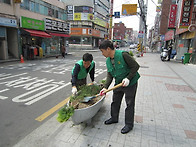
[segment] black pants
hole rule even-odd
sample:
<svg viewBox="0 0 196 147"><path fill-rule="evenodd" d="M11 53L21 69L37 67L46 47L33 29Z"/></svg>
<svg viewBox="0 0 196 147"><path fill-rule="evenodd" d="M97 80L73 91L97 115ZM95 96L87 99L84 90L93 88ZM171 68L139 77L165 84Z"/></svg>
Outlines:
<svg viewBox="0 0 196 147"><path fill-rule="evenodd" d="M133 85L128 87L121 87L113 91L113 100L111 104L111 117L113 121L118 121L119 117L119 113L122 100L122 99L125 93L126 108L125 111L125 124L131 126L129 127L133 127L134 125L134 111L135 103L135 99L137 88L137 83Z"/></svg>
<svg viewBox="0 0 196 147"><path fill-rule="evenodd" d="M81 79L76 81L76 86L79 91L80 87L80 86L88 84L87 83L86 77L85 79Z"/></svg>
<svg viewBox="0 0 196 147"><path fill-rule="evenodd" d="M62 57L65 58L65 52L62 52Z"/></svg>

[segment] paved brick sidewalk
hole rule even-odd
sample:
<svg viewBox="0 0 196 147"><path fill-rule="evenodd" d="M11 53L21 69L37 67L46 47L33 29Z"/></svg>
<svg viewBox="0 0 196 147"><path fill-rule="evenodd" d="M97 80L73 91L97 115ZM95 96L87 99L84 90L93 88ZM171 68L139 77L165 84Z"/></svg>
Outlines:
<svg viewBox="0 0 196 147"><path fill-rule="evenodd" d="M56 115L40 127L27 136L14 147L26 147L24 146L33 147L111 147L196 147L196 79L195 81L196 73L196 66L192 65L185 65L171 61L172 62L162 62L160 59L158 54L147 53L142 57L136 59L141 66L140 71L141 76L139 83L136 99L135 114L135 125L132 131L127 134L121 134L120 131L124 124L124 114L125 104L124 100L121 107L119 123L105 126L103 122L110 117L110 107L112 92L108 93L103 105L98 113L93 119L91 125L86 126L85 124L77 125L74 126L71 120L65 123L61 124L56 121Z"/></svg>

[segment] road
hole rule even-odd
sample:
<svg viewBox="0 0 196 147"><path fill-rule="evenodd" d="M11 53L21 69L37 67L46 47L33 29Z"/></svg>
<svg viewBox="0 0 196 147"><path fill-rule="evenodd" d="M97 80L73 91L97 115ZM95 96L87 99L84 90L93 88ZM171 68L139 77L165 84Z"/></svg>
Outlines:
<svg viewBox="0 0 196 147"><path fill-rule="evenodd" d="M71 71L76 61L80 60L85 51L80 51L78 52L73 52L65 57L65 59L60 58L54 58L54 57L46 59L29 61L25 61L25 63L10 63L0 64L0 119L1 117L0 126L0 147L7 147L12 146L46 121L57 113L60 106L57 104L64 104L66 98L68 98L71 94ZM106 72L105 57L103 57L100 51L87 51L94 55L94 60L96 63L96 68L95 81L98 82L106 77ZM88 77L88 82L91 82L89 76Z"/></svg>

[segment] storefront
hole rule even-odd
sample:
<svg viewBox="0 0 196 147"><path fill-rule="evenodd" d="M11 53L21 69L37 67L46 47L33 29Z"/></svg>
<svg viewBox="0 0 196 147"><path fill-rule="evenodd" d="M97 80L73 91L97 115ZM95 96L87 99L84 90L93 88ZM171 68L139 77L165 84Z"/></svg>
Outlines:
<svg viewBox="0 0 196 147"><path fill-rule="evenodd" d="M90 28L71 28L71 34L70 32L71 38L69 39L70 47L73 49L92 49L96 47L98 47L98 46L100 42L101 38L100 39L101 34L99 30L97 30Z"/></svg>
<svg viewBox="0 0 196 147"><path fill-rule="evenodd" d="M47 18L45 18L45 31L52 37L49 39L45 40L47 48L46 49L46 53L49 55L56 54L60 54L61 52L61 47L64 43L64 45L66 48L66 53L70 52L69 51L69 45L68 38L70 37L69 32L70 34L70 28L69 23L55 20Z"/></svg>
<svg viewBox="0 0 196 147"><path fill-rule="evenodd" d="M10 58L19 58L18 44L17 27L17 21L15 17L13 16L6 16L4 17L0 17L0 60L6 60Z"/></svg>
<svg viewBox="0 0 196 147"><path fill-rule="evenodd" d="M176 28L176 34L175 39L176 37L176 42L177 54L176 59L181 60L181 57L184 56L184 53L191 52L192 52L193 48L192 49L193 45L193 39L195 35L195 33L193 32L189 32L188 29L183 28L182 30L182 28L178 28L177 30Z"/></svg>
<svg viewBox="0 0 196 147"><path fill-rule="evenodd" d="M20 20L20 28L21 26L19 33L21 37L20 36L21 45L22 43L22 48L21 52L25 59L33 59L43 57L47 54L46 45L46 44L52 36L49 34L45 32L45 28L44 21L30 18L24 17L22 16Z"/></svg>

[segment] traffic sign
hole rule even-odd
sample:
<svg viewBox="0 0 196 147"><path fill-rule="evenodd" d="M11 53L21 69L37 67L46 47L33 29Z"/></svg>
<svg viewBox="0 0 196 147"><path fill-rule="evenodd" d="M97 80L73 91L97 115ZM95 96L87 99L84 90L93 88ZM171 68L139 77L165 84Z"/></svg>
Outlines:
<svg viewBox="0 0 196 147"><path fill-rule="evenodd" d="M137 4L123 4L122 7L122 15L136 15L137 13Z"/></svg>
<svg viewBox="0 0 196 147"><path fill-rule="evenodd" d="M114 12L114 17L116 18L120 18L120 12Z"/></svg>

